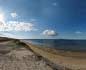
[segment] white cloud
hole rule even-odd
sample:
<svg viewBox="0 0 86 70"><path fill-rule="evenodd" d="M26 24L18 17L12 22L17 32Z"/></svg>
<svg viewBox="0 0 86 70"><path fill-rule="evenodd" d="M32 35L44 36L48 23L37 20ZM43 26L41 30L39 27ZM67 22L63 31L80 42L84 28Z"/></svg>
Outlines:
<svg viewBox="0 0 86 70"><path fill-rule="evenodd" d="M34 28L34 24L30 23L23 22L13 21L8 21L10 22L4 23L0 22L0 31L33 31L38 30Z"/></svg>
<svg viewBox="0 0 86 70"><path fill-rule="evenodd" d="M16 35L15 33L3 32L1 34L0 32L0 37L4 37L13 38L22 39L23 37L19 35Z"/></svg>
<svg viewBox="0 0 86 70"><path fill-rule="evenodd" d="M53 30L44 30L42 34L46 36L56 36L58 34Z"/></svg>
<svg viewBox="0 0 86 70"><path fill-rule="evenodd" d="M79 31L74 32L77 34L81 34L83 32Z"/></svg>
<svg viewBox="0 0 86 70"><path fill-rule="evenodd" d="M0 21L3 22L4 22L5 18L4 13L0 13Z"/></svg>
<svg viewBox="0 0 86 70"><path fill-rule="evenodd" d="M9 38L14 37L15 37L15 35L10 33L0 33L0 37L11 37Z"/></svg>
<svg viewBox="0 0 86 70"><path fill-rule="evenodd" d="M51 4L54 6L57 6L57 3L55 2Z"/></svg>
<svg viewBox="0 0 86 70"><path fill-rule="evenodd" d="M29 20L31 21L32 22L36 21L37 20L33 18Z"/></svg>
<svg viewBox="0 0 86 70"><path fill-rule="evenodd" d="M10 16L14 18L18 16L16 12L13 12L9 15L12 15Z"/></svg>

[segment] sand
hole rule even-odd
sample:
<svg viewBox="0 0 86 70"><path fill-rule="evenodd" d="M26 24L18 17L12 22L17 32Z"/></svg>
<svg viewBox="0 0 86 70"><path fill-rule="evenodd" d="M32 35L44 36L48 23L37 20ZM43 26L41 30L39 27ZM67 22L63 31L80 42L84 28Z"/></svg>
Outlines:
<svg viewBox="0 0 86 70"><path fill-rule="evenodd" d="M66 70L67 67L68 69L69 70L86 70L86 58L81 58L82 56L80 58L80 56L77 58L74 57L76 56L72 57L68 57L68 54L67 56L63 56L59 54L57 55L58 54L53 54L52 51L50 52L43 50L41 47L41 50L38 46L30 44L31 43L27 43L33 51L34 51L40 55L41 55L45 58L52 62L56 65L61 68L64 68L61 70ZM79 54L82 55L84 54L82 53L78 52L80 53L76 53L75 55ZM84 55L86 54L85 52ZM63 53L65 53L64 51ZM47 48L46 47L46 49L47 49ZM71 51L71 53L72 53L72 52ZM74 56L74 53L73 54ZM69 54L69 56L70 56L70 55Z"/></svg>
<svg viewBox="0 0 86 70"><path fill-rule="evenodd" d="M0 43L0 70L54 70L49 66L48 66L44 60L41 58L40 60L39 57L37 55L30 50L25 48L26 47L22 45L22 47L18 48L12 45L20 46L14 43L11 43L14 41L8 41L10 42L6 42ZM6 52L4 54L1 52ZM10 50L9 51L9 52L6 51Z"/></svg>

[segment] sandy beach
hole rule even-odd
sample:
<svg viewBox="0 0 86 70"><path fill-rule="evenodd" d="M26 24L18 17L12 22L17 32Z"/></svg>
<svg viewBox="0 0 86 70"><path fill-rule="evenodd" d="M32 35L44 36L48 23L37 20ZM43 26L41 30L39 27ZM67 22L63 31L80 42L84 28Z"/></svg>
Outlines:
<svg viewBox="0 0 86 70"><path fill-rule="evenodd" d="M5 41L0 43L0 70L54 70L48 65L47 65L43 58L38 56L30 50L25 48L25 46L24 45L20 45L20 43L18 46L17 42L16 44L14 40L8 40L10 41Z"/></svg>
<svg viewBox="0 0 86 70"><path fill-rule="evenodd" d="M61 70L86 70L86 58L83 56L86 56L85 54L86 54L85 52L61 52L60 54L60 52L57 54L51 53L54 52L46 48L41 48L35 45L29 44L28 44L32 50L33 50L40 55L41 55L45 58L52 62L59 68L59 67L63 69ZM47 50L44 50L45 49ZM50 51L52 52L49 52ZM58 52L58 51L57 50L57 52Z"/></svg>
<svg viewBox="0 0 86 70"><path fill-rule="evenodd" d="M57 51L53 49L45 47L44 48L36 45L34 45L24 40L18 40L12 39L14 40L11 40L0 42L0 70L86 70L86 53L84 52L73 52L67 51L57 50Z"/></svg>

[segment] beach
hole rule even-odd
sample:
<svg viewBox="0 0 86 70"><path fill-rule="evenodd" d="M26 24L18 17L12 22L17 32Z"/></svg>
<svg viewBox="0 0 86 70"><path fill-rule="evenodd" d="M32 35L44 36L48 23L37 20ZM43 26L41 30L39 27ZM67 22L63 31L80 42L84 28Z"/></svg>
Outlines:
<svg viewBox="0 0 86 70"><path fill-rule="evenodd" d="M86 57L86 52L76 52L66 51L68 52L64 51L57 50L57 53L52 52L55 50L52 51L52 49L46 48L41 47L41 48L35 45L33 45L29 43L26 42L35 53L37 53L42 56L49 61L53 62L55 67L60 70L59 68L61 68L61 70L86 70L86 59L85 55Z"/></svg>
<svg viewBox="0 0 86 70"><path fill-rule="evenodd" d="M25 45L21 44L20 45L18 40L13 40L15 39L12 40L4 41L0 43L0 70L54 70L48 65L47 65L43 58L41 56L37 56L35 53L30 50L29 49L29 45L27 50L27 48L25 48Z"/></svg>
<svg viewBox="0 0 86 70"><path fill-rule="evenodd" d="M10 40L6 40L2 42L0 42L0 70L86 70L86 52L69 51L60 50L56 50L53 48L43 47L36 45L35 45L30 42L24 40L12 39L8 39Z"/></svg>

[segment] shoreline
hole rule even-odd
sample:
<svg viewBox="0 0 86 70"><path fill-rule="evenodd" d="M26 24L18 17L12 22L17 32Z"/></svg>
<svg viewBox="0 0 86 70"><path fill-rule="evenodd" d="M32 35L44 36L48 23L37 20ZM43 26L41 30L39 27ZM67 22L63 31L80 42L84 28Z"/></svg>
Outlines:
<svg viewBox="0 0 86 70"><path fill-rule="evenodd" d="M35 53L28 47L28 49L24 47L26 47L26 44L24 43L22 43L18 40L15 41L14 38L12 41L0 43L0 50L1 48L0 57L0 70L4 70L2 69L7 70L53 70L53 68L47 64L46 63L44 59L40 56L39 56ZM6 49L10 50L9 51L8 53ZM4 46L4 50L2 50L3 48Z"/></svg>
<svg viewBox="0 0 86 70"><path fill-rule="evenodd" d="M29 43L25 43L28 45L29 45L32 50L36 52L34 53L37 53L41 55L41 56L55 64L57 66L61 66L62 68L66 68L76 70L81 69L79 70L86 69L86 58L82 59L83 58L77 58L65 56L53 54L51 53L38 48L36 45L33 45ZM76 54L77 56L77 53Z"/></svg>

